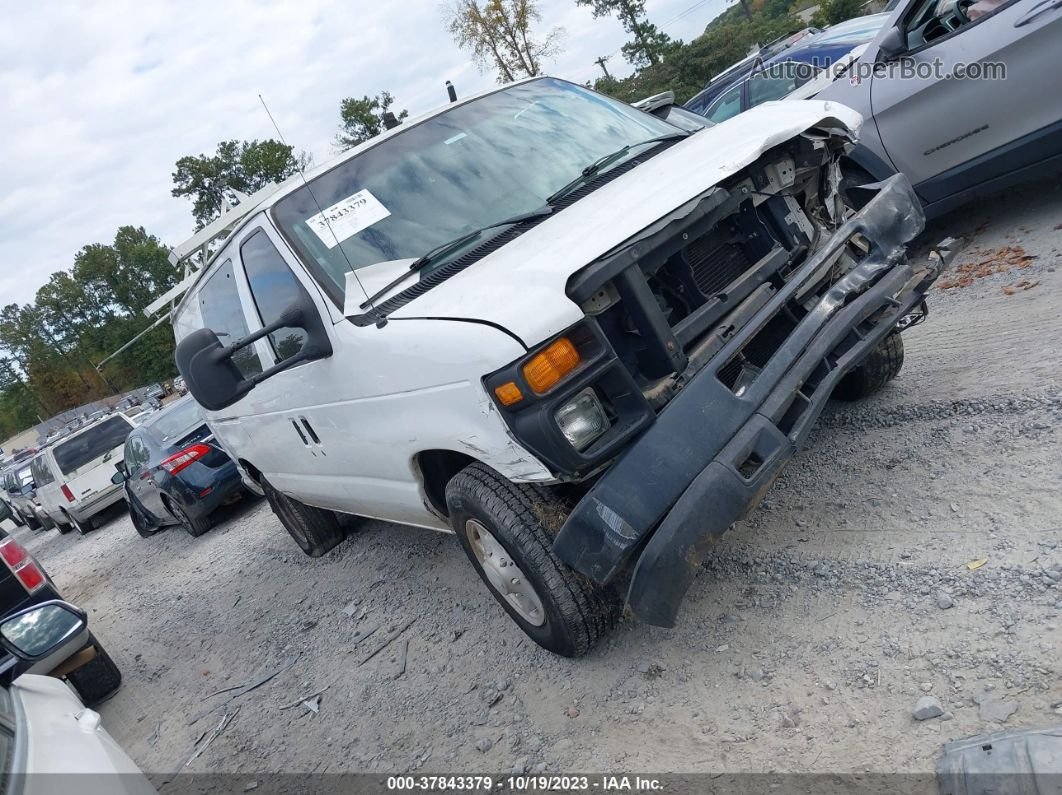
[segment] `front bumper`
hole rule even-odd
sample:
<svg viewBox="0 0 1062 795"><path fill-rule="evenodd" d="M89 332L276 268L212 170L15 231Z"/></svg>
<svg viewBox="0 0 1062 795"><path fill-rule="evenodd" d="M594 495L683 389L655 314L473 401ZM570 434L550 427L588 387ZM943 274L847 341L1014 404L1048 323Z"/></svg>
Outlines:
<svg viewBox="0 0 1062 795"><path fill-rule="evenodd" d="M905 246L923 229L924 220L918 200L906 179L900 174L880 184L879 193L800 267L780 290L667 405L651 428L631 445L576 506L555 540L554 551L567 564L601 585L614 579L640 549L626 598L633 613L648 624L673 627L682 600L709 547L733 524L753 508L808 435L836 383L921 302L946 262L937 254L917 270L906 261ZM719 379L719 371L807 285L814 283L823 266L856 235L862 235L870 248L859 264L832 285L739 395Z"/></svg>

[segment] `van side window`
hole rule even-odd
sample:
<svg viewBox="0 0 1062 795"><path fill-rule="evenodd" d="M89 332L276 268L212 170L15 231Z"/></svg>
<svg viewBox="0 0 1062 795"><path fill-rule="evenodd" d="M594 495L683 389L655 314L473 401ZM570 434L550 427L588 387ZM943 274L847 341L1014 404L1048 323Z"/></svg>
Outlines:
<svg viewBox="0 0 1062 795"><path fill-rule="evenodd" d="M200 290L197 299L204 325L215 332L223 345L228 345L246 336L249 332L235 283L231 259L226 261L204 284ZM246 376L262 372L262 365L255 348L251 345L236 352L232 359L242 374Z"/></svg>
<svg viewBox="0 0 1062 795"><path fill-rule="evenodd" d="M306 291L296 279L280 253L264 232L259 230L242 243L240 253L250 288L263 325L271 324L288 308L297 297L306 295ZM287 359L299 352L306 341L306 335L303 329L284 327L269 336L278 360Z"/></svg>
<svg viewBox="0 0 1062 795"><path fill-rule="evenodd" d="M31 461L31 470L35 484L38 488L53 482L54 478L44 456L40 456Z"/></svg>

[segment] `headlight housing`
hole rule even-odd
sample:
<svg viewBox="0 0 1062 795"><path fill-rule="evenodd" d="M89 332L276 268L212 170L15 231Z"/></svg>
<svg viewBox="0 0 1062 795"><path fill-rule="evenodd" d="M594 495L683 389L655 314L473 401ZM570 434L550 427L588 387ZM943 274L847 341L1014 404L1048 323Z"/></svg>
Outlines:
<svg viewBox="0 0 1062 795"><path fill-rule="evenodd" d="M557 409L554 416L558 426L565 437L575 449L582 451L602 435L612 426L605 410L592 387L587 387Z"/></svg>
<svg viewBox="0 0 1062 795"><path fill-rule="evenodd" d="M617 357L594 319L586 318L554 337L530 349L527 354L485 377L483 385L515 439L533 453L560 478L576 478L588 473L621 451L635 434L649 425L655 416L630 373Z"/></svg>

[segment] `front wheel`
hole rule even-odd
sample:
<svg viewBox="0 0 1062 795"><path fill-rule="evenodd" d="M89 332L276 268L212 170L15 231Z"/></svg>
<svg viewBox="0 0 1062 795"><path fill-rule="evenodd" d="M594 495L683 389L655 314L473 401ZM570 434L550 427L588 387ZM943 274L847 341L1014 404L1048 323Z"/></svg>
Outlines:
<svg viewBox="0 0 1062 795"><path fill-rule="evenodd" d="M567 567L552 551L554 528L547 526L548 518L565 514L563 507L547 493L512 483L483 464L471 464L455 476L445 488L451 523L465 552L491 593L526 635L542 647L564 657L581 657L616 624L622 612L622 601L612 587L599 588L583 576Z"/></svg>
<svg viewBox="0 0 1062 795"><path fill-rule="evenodd" d="M860 364L842 378L835 388L832 397L839 400L849 402L859 400L873 394L898 375L904 362L904 349L901 333L893 331L874 347Z"/></svg>
<svg viewBox="0 0 1062 795"><path fill-rule="evenodd" d="M120 670L95 637L91 635L91 641L96 653L94 659L66 675L67 680L88 708L98 704L115 693L121 684L122 679Z"/></svg>
<svg viewBox="0 0 1062 795"><path fill-rule="evenodd" d="M263 477L262 486L266 497L274 513L304 553L311 557L320 557L339 544L344 539L344 532L334 512L319 508L308 506L276 490Z"/></svg>
<svg viewBox="0 0 1062 795"><path fill-rule="evenodd" d="M146 512L137 499L128 492L126 494L126 502L131 522L139 536L143 538L147 538L152 536L158 532L158 528L152 525L148 519Z"/></svg>

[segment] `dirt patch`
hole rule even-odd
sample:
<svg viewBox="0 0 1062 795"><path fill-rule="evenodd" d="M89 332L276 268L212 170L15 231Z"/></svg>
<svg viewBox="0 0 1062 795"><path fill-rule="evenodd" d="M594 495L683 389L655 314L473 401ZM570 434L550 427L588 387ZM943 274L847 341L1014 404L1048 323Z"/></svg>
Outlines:
<svg viewBox="0 0 1062 795"><path fill-rule="evenodd" d="M936 288L944 290L967 287L978 280L999 274L1008 273L1015 269L1024 269L1030 267L1036 259L1037 255L1027 253L1021 245L1009 245L993 251L974 250L966 255L978 258L973 261L960 264L951 269L936 282Z"/></svg>

